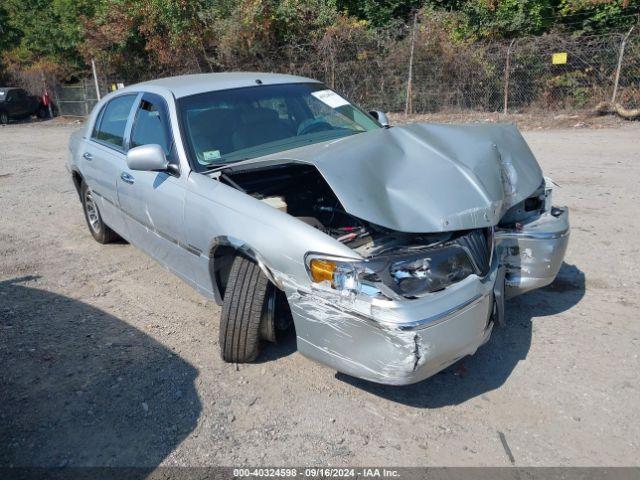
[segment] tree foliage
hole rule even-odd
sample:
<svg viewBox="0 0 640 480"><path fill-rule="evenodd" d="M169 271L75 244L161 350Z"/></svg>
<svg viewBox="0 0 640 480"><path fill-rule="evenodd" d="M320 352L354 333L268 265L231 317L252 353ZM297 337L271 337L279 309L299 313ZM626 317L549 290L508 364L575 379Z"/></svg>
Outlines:
<svg viewBox="0 0 640 480"><path fill-rule="evenodd" d="M46 65L60 76L73 76L86 70L92 58L130 81L152 75L190 71L207 71L251 65L264 65L264 59L285 50L289 52L311 44L324 48L341 38L349 38L356 32L363 41L370 42L381 29L408 32L402 26L411 22L414 12L442 20L442 27L459 41L487 38L495 39L540 34L556 29L591 33L626 29L638 22L640 0L4 0L0 5L0 77L3 69L21 70Z"/></svg>

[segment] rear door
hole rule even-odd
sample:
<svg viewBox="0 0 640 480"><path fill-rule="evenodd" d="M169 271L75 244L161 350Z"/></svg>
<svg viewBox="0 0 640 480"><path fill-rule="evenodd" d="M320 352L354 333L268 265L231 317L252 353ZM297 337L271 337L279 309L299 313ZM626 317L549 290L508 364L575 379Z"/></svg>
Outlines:
<svg viewBox="0 0 640 480"><path fill-rule="evenodd" d="M185 279L190 280L192 270L189 265L193 260L193 253L189 252L185 244L185 235L183 223L183 214L185 193L184 178L180 178L177 155L166 102L160 95L145 92L137 101L130 134L129 149L154 143L161 146L169 162L177 167L172 172L134 171L124 165L118 179L118 198L131 236L130 241Z"/></svg>
<svg viewBox="0 0 640 480"><path fill-rule="evenodd" d="M80 154L79 164L82 175L98 202L98 207L105 223L124 238L129 237L124 218L120 210L117 192L117 183L121 172L126 168L125 145L125 133L130 126L131 113L138 95L134 93L117 96L105 104L97 118L90 138L83 143L84 148Z"/></svg>

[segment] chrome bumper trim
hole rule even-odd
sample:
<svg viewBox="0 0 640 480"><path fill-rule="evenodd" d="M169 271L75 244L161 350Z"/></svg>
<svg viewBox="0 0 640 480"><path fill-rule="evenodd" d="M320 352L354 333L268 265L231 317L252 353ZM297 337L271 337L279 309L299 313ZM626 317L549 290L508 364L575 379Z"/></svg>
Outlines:
<svg viewBox="0 0 640 480"><path fill-rule="evenodd" d="M496 239L511 238L523 239L546 240L557 239L566 237L570 234L570 230L568 227L566 230L558 232L527 232L501 231L496 230L495 235Z"/></svg>
<svg viewBox="0 0 640 480"><path fill-rule="evenodd" d="M372 325L385 330L403 332L421 330L429 328L444 322L474 307L491 293L484 294L478 294L463 303L439 313L428 317L413 321L401 322L390 322L382 321L354 310L348 309L343 309L332 304L324 305L338 313L343 312L372 324ZM313 295L313 292L307 292L300 290L296 291L302 296L308 296Z"/></svg>

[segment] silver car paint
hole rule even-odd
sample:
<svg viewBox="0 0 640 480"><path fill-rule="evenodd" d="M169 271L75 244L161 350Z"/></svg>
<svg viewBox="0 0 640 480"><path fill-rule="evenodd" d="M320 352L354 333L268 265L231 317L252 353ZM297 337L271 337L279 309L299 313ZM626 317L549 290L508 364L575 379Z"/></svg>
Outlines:
<svg viewBox="0 0 640 480"><path fill-rule="evenodd" d="M507 273L506 286L507 297L512 297L534 289L541 288L552 283L557 275L562 264L569 240L569 213L566 209L558 216L554 216L548 211L537 219L524 225L520 231L497 231L495 236L496 246L501 256L501 262L506 268Z"/></svg>
<svg viewBox="0 0 640 480"><path fill-rule="evenodd" d="M272 281L287 294L294 320L300 353L349 374L385 384L408 384L424 379L464 356L471 354L489 338L493 324L489 321L498 269L502 263L508 270L507 286L511 295L552 281L560 267L568 237L568 216L555 217L549 209L538 221L514 231L496 232L497 251L490 274L483 279L473 275L441 291L413 300L379 300L361 294L354 298L340 298L311 284L303 261L308 251L358 260L360 256L343 244L299 220L206 175L190 171L178 124L175 97L235 84L227 74L221 85L213 73L188 89L189 76L132 86L105 97L93 110L82 139L72 138L69 168L80 173L93 191L99 192L99 208L112 228L208 297L221 301L213 275L212 255L219 246L232 246L253 257ZM459 127L431 125L415 125L374 131L258 159L248 163L294 161L314 162L349 212L396 230L421 233L496 225L505 209L531 194L542 180L540 168L514 126ZM90 135L98 110L114 96L148 91L162 96L167 103L181 175L128 170L125 154L92 141ZM95 150L106 159L100 169L82 155ZM312 80L286 76L271 76L273 83L308 82ZM134 176L134 183L122 182L122 172ZM244 86L252 76L243 75L237 86Z"/></svg>
<svg viewBox="0 0 640 480"><path fill-rule="evenodd" d="M165 154L161 146L156 144L148 144L129 149L126 155L126 162L129 169L141 171L157 171L166 170L169 164L165 156Z"/></svg>
<svg viewBox="0 0 640 480"><path fill-rule="evenodd" d="M243 162L245 166L258 162L272 163L281 160L306 162L315 165L332 189L347 212L355 216L396 231L420 233L459 230L497 225L506 209L530 196L543 182L542 172L528 146L514 125L456 125L412 124L388 129L381 129L332 141L315 144Z"/></svg>

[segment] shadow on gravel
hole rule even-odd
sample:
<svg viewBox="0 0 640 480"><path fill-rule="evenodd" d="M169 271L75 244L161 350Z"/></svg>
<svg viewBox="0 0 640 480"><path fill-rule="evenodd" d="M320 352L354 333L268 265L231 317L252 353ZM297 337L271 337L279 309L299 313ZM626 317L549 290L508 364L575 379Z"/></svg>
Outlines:
<svg viewBox="0 0 640 480"><path fill-rule="evenodd" d="M491 339L472 356L463 359L437 375L417 384L402 387L384 386L338 373L336 378L368 392L398 403L420 408L434 408L459 404L467 400L500 387L510 375L519 361L525 359L530 348L532 336L532 317L556 315L569 309L581 301L585 292L585 277L583 272L575 266L564 263L554 283L545 288L527 293L507 301L506 306L507 327L503 328L498 327L494 329Z"/></svg>
<svg viewBox="0 0 640 480"><path fill-rule="evenodd" d="M295 330L291 327L288 331L284 332L275 344L269 344L263 349L254 363L266 363L286 357L294 353L297 349Z"/></svg>
<svg viewBox="0 0 640 480"><path fill-rule="evenodd" d="M193 366L147 335L119 319L91 306L70 298L24 285L38 279L32 276L0 282L0 466L35 466L52 467L95 466L136 466L153 470L195 427L202 408L193 383L198 372ZM143 479L146 475L144 471L138 471Z"/></svg>

